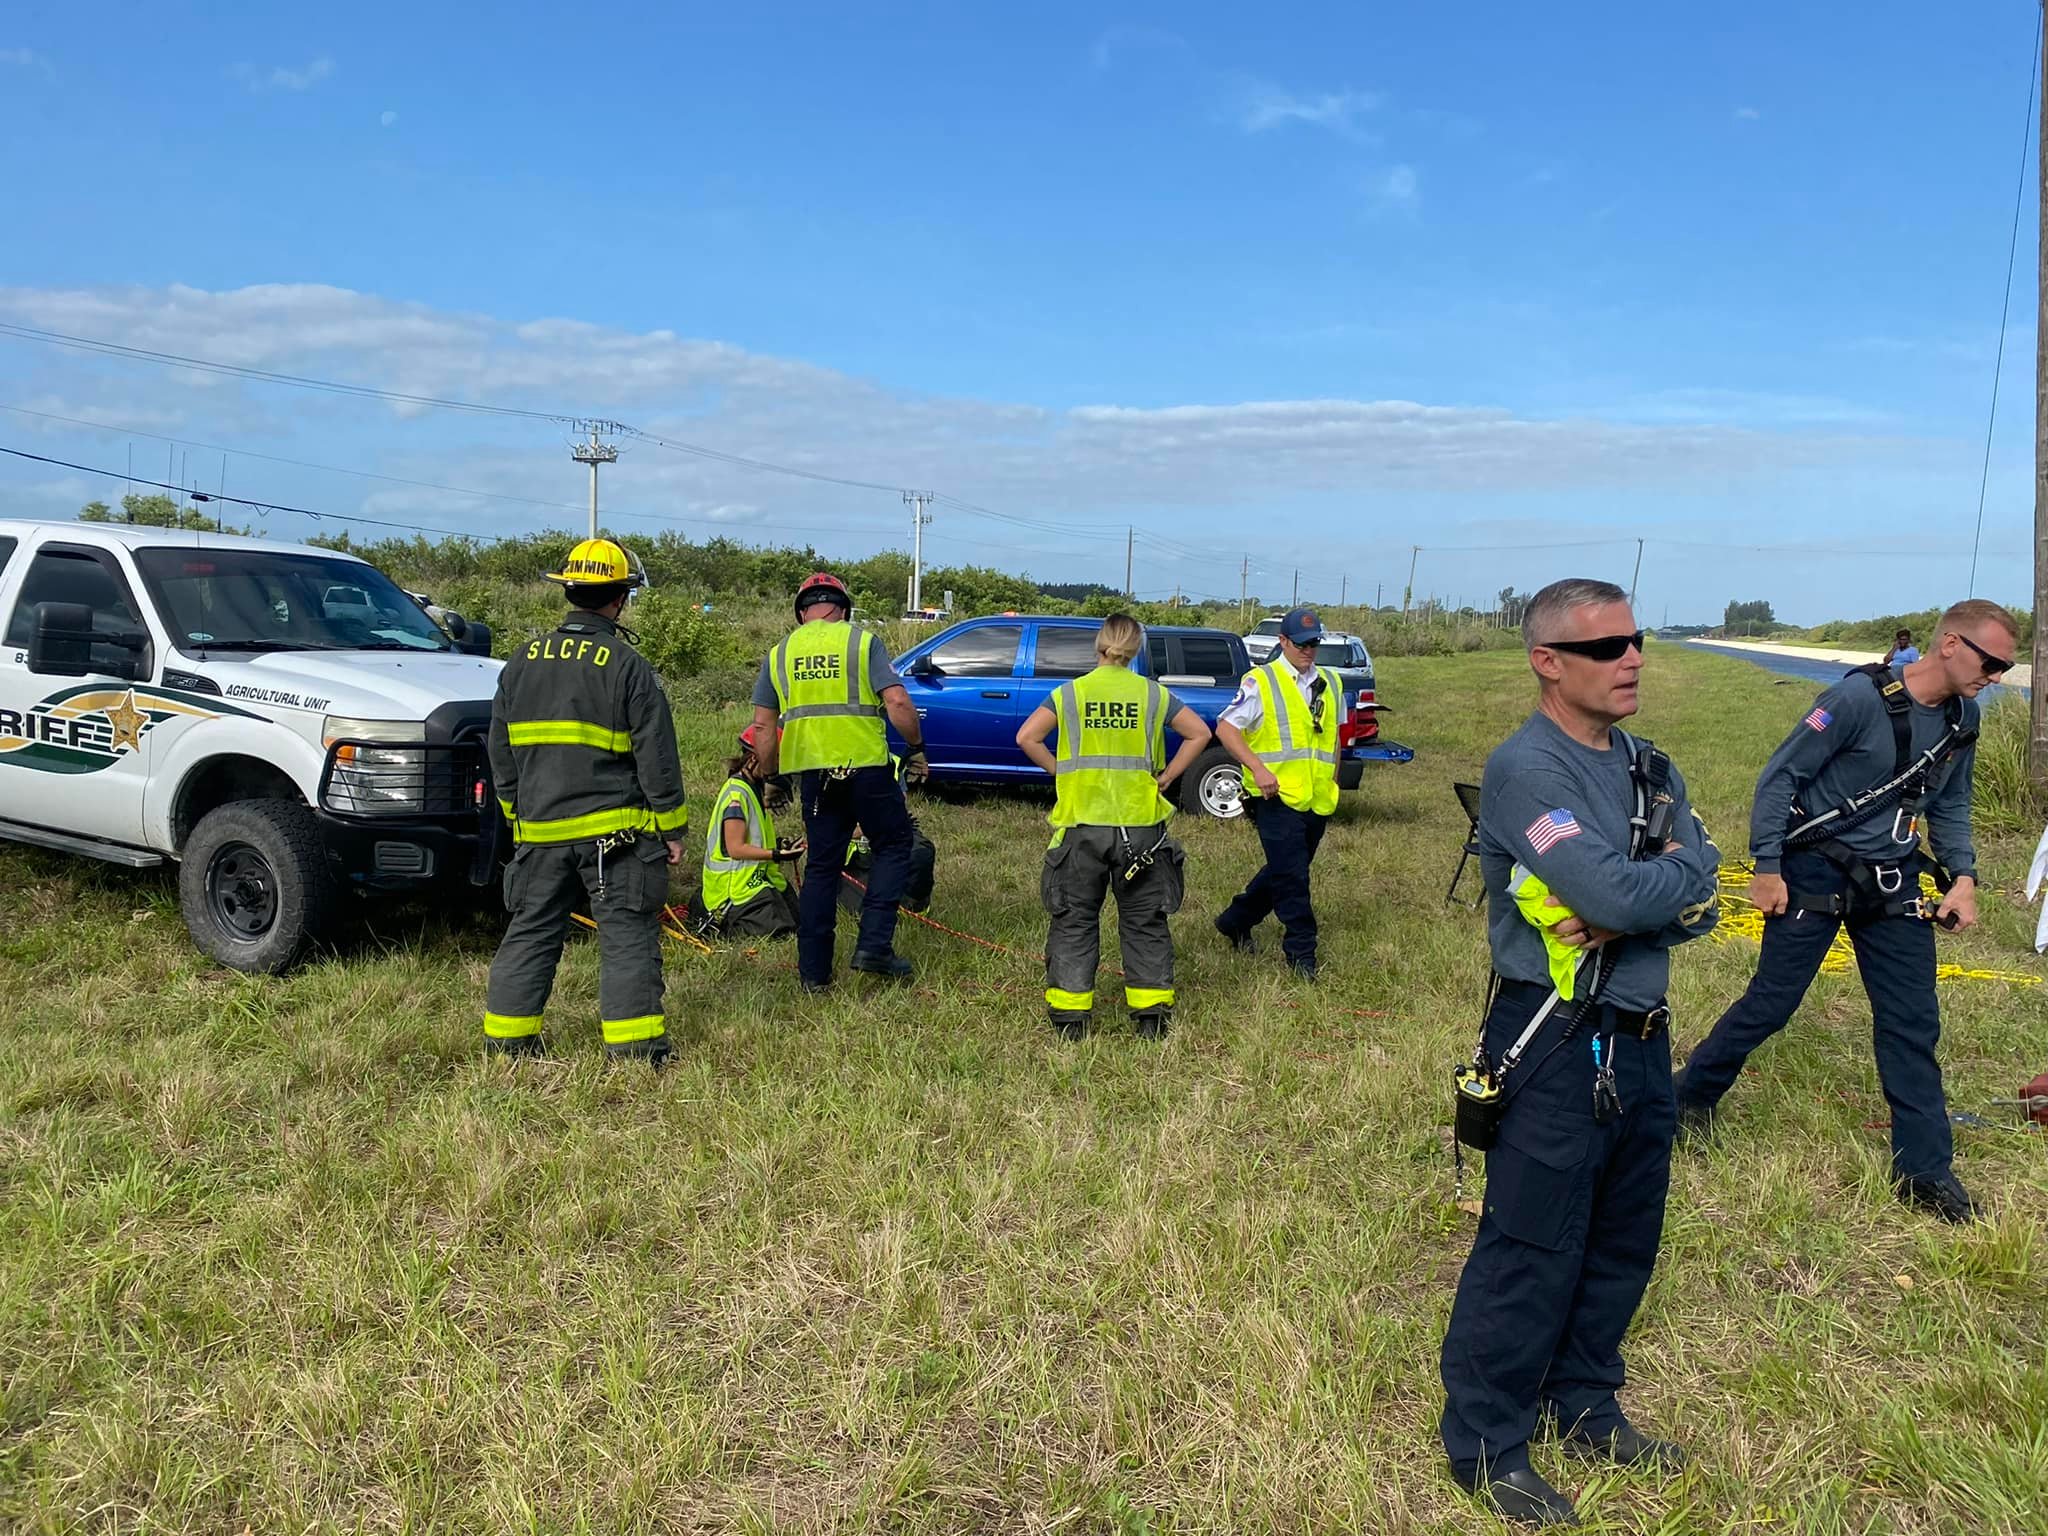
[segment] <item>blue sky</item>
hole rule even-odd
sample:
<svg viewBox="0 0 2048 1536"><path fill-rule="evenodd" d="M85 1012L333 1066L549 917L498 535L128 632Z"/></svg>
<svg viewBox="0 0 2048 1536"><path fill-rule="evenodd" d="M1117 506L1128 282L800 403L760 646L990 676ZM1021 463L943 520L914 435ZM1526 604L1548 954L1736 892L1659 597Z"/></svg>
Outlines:
<svg viewBox="0 0 2048 1536"><path fill-rule="evenodd" d="M1965 589L2037 11L2004 1L1966 7L1722 5L1708 17L1638 4L1234 7L618 7L583 18L517 3L473 19L417 8L13 6L0 22L0 169L10 190L0 257L0 321L379 387L612 417L697 445L892 486L925 486L1010 520L939 505L929 553L1061 578L1122 580L1124 527L1137 527L1136 586L1236 595L1240 559L1264 598L1398 590L1419 542L1418 589L1473 600L1580 571L1626 577L1643 536L1642 616L1708 620L1731 598L1766 597L1797 620L1944 603ZM93 465L125 465L338 512L495 533L570 520L585 488L558 427L379 405L150 367L0 337L1 443ZM617 527L800 542L851 555L908 539L898 499L631 444L604 491ZM2025 603L2031 503L2032 195L2029 189L1977 590ZM20 461L0 463L0 509L66 513L104 484ZM495 493L496 501L274 462L280 457Z"/></svg>

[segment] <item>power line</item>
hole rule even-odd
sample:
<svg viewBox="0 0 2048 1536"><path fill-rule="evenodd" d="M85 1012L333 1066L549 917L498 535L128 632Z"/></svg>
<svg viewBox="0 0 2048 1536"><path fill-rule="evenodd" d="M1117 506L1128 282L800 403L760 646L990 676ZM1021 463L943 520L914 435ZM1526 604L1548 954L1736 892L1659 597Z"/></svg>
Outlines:
<svg viewBox="0 0 2048 1536"><path fill-rule="evenodd" d="M1984 454L1967 595L1973 596L1984 510L1988 489L1988 476L1996 414L2020 218L2027 182L2027 153L2033 130L2035 95L2039 77L2035 63L2041 52L2043 13L2037 8L2037 26L2033 49L2030 55L2028 104L2023 127L2019 177L2015 200L2004 289Z"/></svg>
<svg viewBox="0 0 2048 1536"><path fill-rule="evenodd" d="M75 463L0 445L0 452L21 459L177 493L199 502L222 502L249 507L263 514L275 511L305 516L315 520L355 523L422 534L435 533L446 537L479 539L497 542L519 536L461 532L418 524L410 524L355 515L319 511L309 508L239 496L199 492L170 481L158 481L125 475L121 472Z"/></svg>
<svg viewBox="0 0 2048 1536"><path fill-rule="evenodd" d="M0 321L0 336L49 344L104 355L173 366L216 375L240 378L394 403L454 410L464 412L570 424L589 419L588 415L530 410L363 386L152 350Z"/></svg>

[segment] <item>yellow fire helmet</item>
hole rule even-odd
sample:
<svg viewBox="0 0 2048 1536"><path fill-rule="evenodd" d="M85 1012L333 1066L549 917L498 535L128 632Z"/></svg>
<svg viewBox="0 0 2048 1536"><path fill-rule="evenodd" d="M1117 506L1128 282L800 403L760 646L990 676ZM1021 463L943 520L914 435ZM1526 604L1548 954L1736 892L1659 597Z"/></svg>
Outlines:
<svg viewBox="0 0 2048 1536"><path fill-rule="evenodd" d="M561 571L547 574L545 579L565 587L623 585L631 589L643 585L644 577L621 546L609 539L596 538L582 541L572 549Z"/></svg>

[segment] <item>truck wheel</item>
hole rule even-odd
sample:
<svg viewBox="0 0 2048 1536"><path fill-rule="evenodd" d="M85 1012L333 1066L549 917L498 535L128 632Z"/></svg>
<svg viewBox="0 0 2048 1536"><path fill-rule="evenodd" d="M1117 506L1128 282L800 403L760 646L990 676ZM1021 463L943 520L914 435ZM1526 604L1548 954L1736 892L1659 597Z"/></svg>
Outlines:
<svg viewBox="0 0 2048 1536"><path fill-rule="evenodd" d="M1221 819L1234 819L1243 816L1242 785L1239 765L1225 748L1214 745L1204 751L1186 775L1182 787L1182 808L1191 813L1200 813Z"/></svg>
<svg viewBox="0 0 2048 1536"><path fill-rule="evenodd" d="M200 822L183 849L179 880L180 906L191 937L199 949L226 966L249 973L278 974L292 967L323 931L335 907L337 893L325 861L317 826L309 809L294 801L265 799L234 802L211 811Z"/></svg>

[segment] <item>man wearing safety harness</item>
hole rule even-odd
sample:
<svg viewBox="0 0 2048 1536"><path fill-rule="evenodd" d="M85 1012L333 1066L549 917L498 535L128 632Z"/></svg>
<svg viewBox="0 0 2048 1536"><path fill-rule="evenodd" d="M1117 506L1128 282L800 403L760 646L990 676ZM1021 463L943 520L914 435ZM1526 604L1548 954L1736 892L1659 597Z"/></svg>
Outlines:
<svg viewBox="0 0 2048 1536"><path fill-rule="evenodd" d="M1179 908L1184 886L1182 848L1166 831L1173 810L1164 793L1206 748L1211 734L1198 715L1157 682L1129 671L1144 642L1143 628L1127 614L1106 617L1095 638L1096 669L1060 687L1026 719L1015 740L1031 761L1054 775L1057 800L1049 819L1054 831L1041 876L1041 896L1049 916L1046 998L1050 1023L1066 1039L1082 1038L1091 1024L1103 902L1109 889L1115 891L1127 1006L1140 1037L1160 1040L1168 1033L1175 997L1169 916ZM1169 726L1181 739L1171 764L1164 759L1164 735ZM1048 750L1045 739L1057 728L1057 752Z"/></svg>
<svg viewBox="0 0 2048 1536"><path fill-rule="evenodd" d="M1670 1471L1683 1463L1680 1447L1639 1434L1615 1400L1625 1378L1619 1344L1645 1290L1660 1245L1674 1124L1665 998L1670 950L1713 926L1717 857L1668 758L1615 727L1636 712L1642 641L1623 590L1603 581L1571 580L1550 584L1531 600L1522 629L1540 689L1537 712L1487 760L1479 833L1495 982L1474 1064L1458 1071L1459 1141L1487 1151L1486 1203L1442 1346L1442 1439L1455 1479L1512 1518L1544 1526L1575 1524L1573 1505L1530 1466L1528 1441L1546 1416L1569 1453L1626 1466ZM1543 907L1532 880L1557 904L1547 930L1531 922ZM1552 966L1558 947L1584 951L1575 965Z"/></svg>
<svg viewBox="0 0 2048 1536"><path fill-rule="evenodd" d="M1890 1108L1893 1186L1901 1199L1952 1223L1972 1220L1977 1208L1952 1171L1953 1141L1936 1051L1940 1027L1933 923L1961 930L1977 920L1971 808L1978 693L2012 667L2017 633L2014 617L1994 602L1970 599L1945 612L1926 656L1900 668L1862 667L1828 690L1767 763L1755 791L1750 832L1756 872L1750 897L1765 916L1759 967L1747 990L1692 1053L1678 1083L1679 1110L1688 1136L1706 1131L1750 1054L1788 1023L1841 926L1846 925L1872 1009L1875 1059ZM1949 882L1937 905L1922 898L1921 873ZM1924 815L1937 866L1920 848L1919 819Z"/></svg>
<svg viewBox="0 0 2048 1536"><path fill-rule="evenodd" d="M907 981L913 969L893 948L900 899L909 873L913 834L902 785L922 783L929 775L920 721L880 639L850 622L852 599L841 579L820 571L801 584L793 603L799 626L766 656L753 695L757 758L763 779L781 772L796 775L808 849L807 871L799 897L798 970L805 991L821 991L833 982L838 887L856 825L867 838L874 857L851 967L891 981ZM906 750L902 781L891 769L884 717L904 738Z"/></svg>
<svg viewBox="0 0 2048 1536"><path fill-rule="evenodd" d="M510 921L491 967L484 1024L488 1050L507 1054L540 1055L542 1019L578 891L588 892L600 953L600 1013L607 1056L644 1058L658 1067L669 1052L662 1009L663 982L659 924L671 866L683 856L684 792L672 715L653 668L633 647L618 618L642 577L616 542L595 538L576 545L561 571L546 577L564 588L573 611L553 632L515 651L500 675L487 741L492 776L517 849L503 880Z"/></svg>
<svg viewBox="0 0 2048 1536"><path fill-rule="evenodd" d="M1283 954L1295 974L1312 981L1318 970L1318 932L1311 899L1310 868L1338 799L1337 767L1343 694L1337 675L1314 662L1324 631L1314 610L1297 606L1282 617L1277 657L1244 676L1234 700L1219 716L1215 737L1241 764L1245 809L1253 820L1266 860L1261 869L1212 924L1236 949L1250 952L1255 928L1271 912L1283 926Z"/></svg>

